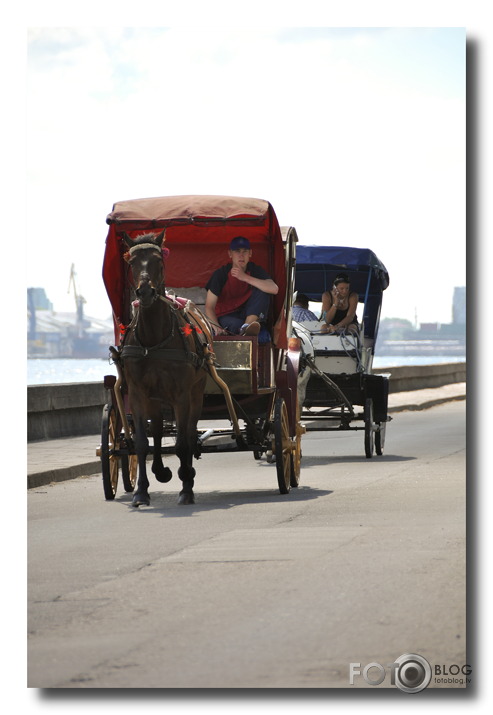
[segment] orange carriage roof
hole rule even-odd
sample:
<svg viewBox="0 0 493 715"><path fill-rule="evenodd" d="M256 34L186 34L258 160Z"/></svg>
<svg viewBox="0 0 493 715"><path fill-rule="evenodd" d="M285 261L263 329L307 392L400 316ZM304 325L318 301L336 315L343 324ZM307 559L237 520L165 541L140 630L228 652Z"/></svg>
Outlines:
<svg viewBox="0 0 493 715"><path fill-rule="evenodd" d="M264 219L268 214L270 205L267 201L260 199L223 196L193 195L161 197L121 201L114 204L112 212L107 216L107 223L120 225L135 222L140 223L142 228L164 227L173 223L187 223L195 220L206 219L221 221L238 218Z"/></svg>
<svg viewBox="0 0 493 715"><path fill-rule="evenodd" d="M266 269L279 287L279 292L273 299L274 312L277 317L282 311L286 290L286 277L285 258L281 230L273 208L269 202L261 199L224 196L198 195L184 195L127 200L115 203L106 221L109 225L103 268L103 278L116 320L124 320L128 312L129 291L128 282L128 267L123 260L122 231L127 232L133 239L145 232L166 229L166 247L170 250L165 269L167 286L179 287L205 286L213 270L228 262L227 249L232 238L238 234L248 238L252 246L252 260Z"/></svg>

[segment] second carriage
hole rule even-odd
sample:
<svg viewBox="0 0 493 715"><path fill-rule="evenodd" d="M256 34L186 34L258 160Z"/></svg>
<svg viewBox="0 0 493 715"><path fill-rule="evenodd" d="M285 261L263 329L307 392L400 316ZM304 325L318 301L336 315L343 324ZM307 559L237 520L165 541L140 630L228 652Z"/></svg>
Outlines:
<svg viewBox="0 0 493 715"><path fill-rule="evenodd" d="M206 366L208 373L198 430L196 454L231 451L251 452L256 459L272 455L280 493L287 493L300 481L302 426L298 409L297 386L300 353L298 341L291 339L291 306L293 291L297 234L293 227L281 229L272 205L265 200L222 196L175 196L117 202L106 220L109 225L103 267L103 278L112 308L115 327L115 347L113 351L118 374L104 378L109 397L103 413L101 446L98 452L101 457L105 498L114 499L121 474L125 491L132 491L136 482L137 462L134 445L134 425L126 387L125 368L120 358L124 332L132 322L135 303L135 288L129 267L124 258L126 250L124 235L134 240L146 232L166 231L165 245L169 253L165 262L166 296L193 326L202 326L205 286L212 272L227 261L227 250L232 238L240 234L248 239L252 247L254 262L263 267L280 288L272 300L263 336L218 335L205 348L209 354ZM163 404L164 444L160 449L163 455L175 453L176 427L172 408ZM151 455L155 447L150 444L148 450Z"/></svg>
<svg viewBox="0 0 493 715"><path fill-rule="evenodd" d="M357 331L338 334L322 333L320 321L293 322L293 332L302 342L305 373L300 382L303 386L301 391L302 417L309 431L364 430L364 454L370 459L374 454L383 455L387 423L390 419L388 412L389 374L373 374L373 362L378 331L383 292L389 285L389 272L372 250L354 247L297 245L295 291L305 294L311 301L320 301L323 293L331 290L338 273L346 274L352 290L358 294L358 301L363 307Z"/></svg>

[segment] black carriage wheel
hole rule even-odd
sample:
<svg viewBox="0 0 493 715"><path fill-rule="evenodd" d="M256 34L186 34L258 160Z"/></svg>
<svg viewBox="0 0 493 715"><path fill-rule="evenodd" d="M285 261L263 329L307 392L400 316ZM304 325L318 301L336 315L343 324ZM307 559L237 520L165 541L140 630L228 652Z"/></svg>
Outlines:
<svg viewBox="0 0 493 715"><path fill-rule="evenodd" d="M259 434L264 435L264 427L266 423L266 420L258 418L254 420L256 430L247 425L247 441L254 444L259 441ZM264 452L262 449L254 449L252 453L255 460L261 460L263 456Z"/></svg>
<svg viewBox="0 0 493 715"><path fill-rule="evenodd" d="M126 492L134 492L136 482L137 481L138 461L137 455L133 454L122 455L121 459L122 475L122 479L125 491Z"/></svg>
<svg viewBox="0 0 493 715"><path fill-rule="evenodd" d="M381 422L375 434L375 448L376 454L380 456L383 454L385 441L386 427L386 422Z"/></svg>
<svg viewBox="0 0 493 715"><path fill-rule="evenodd" d="M291 485L292 463L292 455L291 457L292 445L289 433L289 423L288 414L285 402L283 398L278 398L275 403L274 418L274 440L276 463L276 467L278 483L281 494L287 494L290 490Z"/></svg>
<svg viewBox="0 0 493 715"><path fill-rule="evenodd" d="M113 454L113 450L116 448L117 430L117 419L115 411L111 404L106 404L103 409L101 436L101 460L104 495L107 500L113 500L116 494L118 481L119 461L119 457Z"/></svg>
<svg viewBox="0 0 493 715"><path fill-rule="evenodd" d="M296 434L294 446L291 457L292 459L292 464L290 486L295 488L299 486L301 467L301 459L302 455L301 448L301 437L305 430L300 423L300 412L299 403L297 403L296 422Z"/></svg>
<svg viewBox="0 0 493 715"><path fill-rule="evenodd" d="M375 443L375 436L373 418L373 401L371 398L367 398L365 402L364 409L365 437L364 441L365 443L365 453L367 458L371 458L373 455Z"/></svg>

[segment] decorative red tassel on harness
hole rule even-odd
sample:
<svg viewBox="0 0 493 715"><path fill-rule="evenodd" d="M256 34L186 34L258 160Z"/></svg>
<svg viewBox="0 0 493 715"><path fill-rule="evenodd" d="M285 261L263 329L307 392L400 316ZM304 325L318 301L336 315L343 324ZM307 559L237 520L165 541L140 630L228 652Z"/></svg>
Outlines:
<svg viewBox="0 0 493 715"><path fill-rule="evenodd" d="M187 323L186 325L180 328L180 329L185 336L187 336L191 335L194 330L197 334L202 334L203 332L199 326L193 325Z"/></svg>

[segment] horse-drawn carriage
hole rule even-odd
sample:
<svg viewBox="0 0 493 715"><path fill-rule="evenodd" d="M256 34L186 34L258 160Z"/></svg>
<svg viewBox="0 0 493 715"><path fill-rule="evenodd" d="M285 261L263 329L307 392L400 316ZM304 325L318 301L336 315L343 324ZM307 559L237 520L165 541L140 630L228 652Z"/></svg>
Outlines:
<svg viewBox="0 0 493 715"><path fill-rule="evenodd" d="M216 196L180 196L116 202L106 221L109 225L103 267L103 278L113 312L115 327L115 346L110 349L118 374L104 377L109 398L103 413L100 453L105 499L114 499L120 472L126 492L134 491L133 504L149 504L146 458L152 454L152 470L159 482L169 481L172 471L162 463L162 455L175 454L180 458L179 477L183 481L180 503L193 503L194 459L205 453L230 451L251 452L256 459L272 454L280 493L285 493L299 484L302 426L299 420L297 386L300 353L298 340L291 341L291 306L294 279L296 232L293 227L281 229L271 204L263 200ZM247 238L252 248L252 260L266 270L280 290L272 297L263 335L215 335L204 314L205 286L214 270L227 262L228 245L237 234Z"/></svg>
<svg viewBox="0 0 493 715"><path fill-rule="evenodd" d="M300 401L302 405L302 417L309 431L348 430L364 430L365 457L371 458L375 450L379 456L383 453L388 412L389 379L387 375L371 374L379 323L383 292L390 282L386 268L371 250L349 247L297 245L295 289L313 301L320 301L323 293L332 289L336 276L342 272L348 278L351 291L358 293L358 304L363 303L363 310L356 330L335 334L323 333L319 321L293 322L293 332L302 340L305 375L301 378ZM361 406L364 410L357 412L353 406Z"/></svg>

